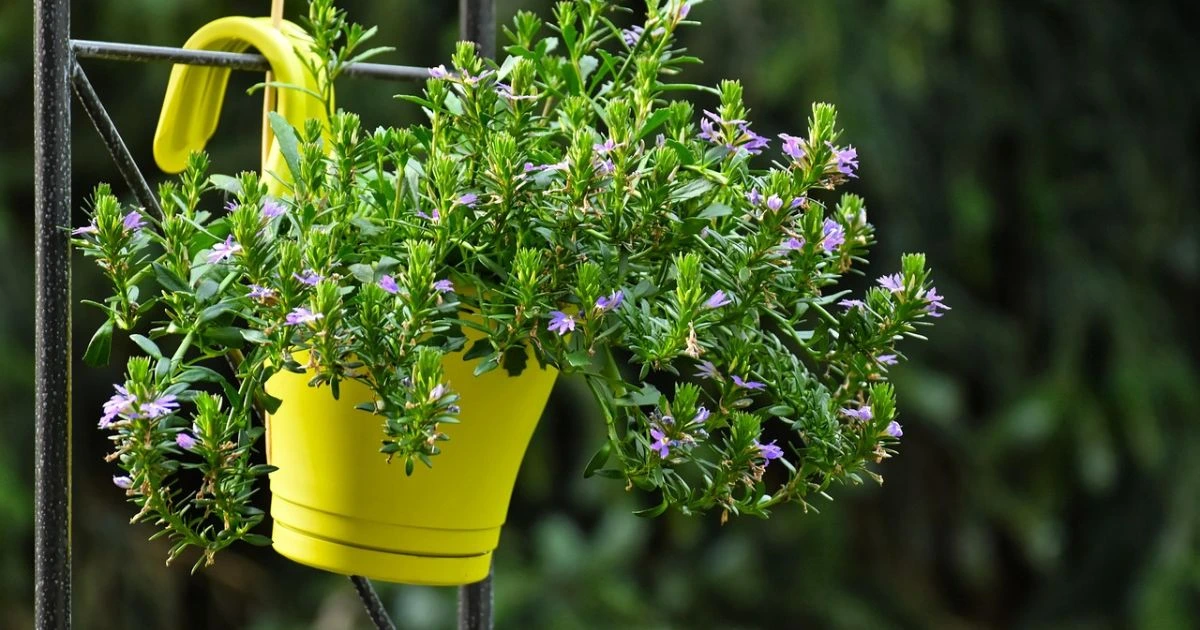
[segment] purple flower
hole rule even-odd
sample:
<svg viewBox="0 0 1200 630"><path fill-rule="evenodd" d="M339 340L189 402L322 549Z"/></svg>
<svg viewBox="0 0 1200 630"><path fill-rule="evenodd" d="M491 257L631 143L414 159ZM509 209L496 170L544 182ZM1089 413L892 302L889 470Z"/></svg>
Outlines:
<svg viewBox="0 0 1200 630"><path fill-rule="evenodd" d="M439 383L432 388L428 397L429 402L435 402L441 399L446 394L446 388L444 384Z"/></svg>
<svg viewBox="0 0 1200 630"><path fill-rule="evenodd" d="M596 308L604 313L615 309L623 302L624 295L622 290L618 290L607 296L602 296L596 300Z"/></svg>
<svg viewBox="0 0 1200 630"><path fill-rule="evenodd" d="M893 420L889 424L886 428L885 431L886 434L894 438L898 438L903 435L903 431L901 426L898 422Z"/></svg>
<svg viewBox="0 0 1200 630"><path fill-rule="evenodd" d="M731 301L722 290L716 290L704 304L705 308L714 309L731 303Z"/></svg>
<svg viewBox="0 0 1200 630"><path fill-rule="evenodd" d="M191 450L197 445L198 441L194 436L186 432L181 432L176 435L175 441L177 445L184 450Z"/></svg>
<svg viewBox="0 0 1200 630"><path fill-rule="evenodd" d="M678 11L678 19L685 19L688 15L691 9L691 5L685 0L680 3Z"/></svg>
<svg viewBox="0 0 1200 630"><path fill-rule="evenodd" d="M936 287L931 287L924 297L928 304L926 311L931 317L942 317L944 314L938 311L942 310L950 310L950 307L944 305L942 301L944 297L937 293Z"/></svg>
<svg viewBox="0 0 1200 630"><path fill-rule="evenodd" d="M858 167L857 152L855 148L851 146L841 149L837 148L831 143L827 141L826 144L833 153L833 157L836 162L836 168L838 172L849 177L857 177L856 172Z"/></svg>
<svg viewBox="0 0 1200 630"><path fill-rule="evenodd" d="M86 234L94 234L98 233L98 228L94 222L88 225L78 228L72 231L71 234L75 236L82 236Z"/></svg>
<svg viewBox="0 0 1200 630"><path fill-rule="evenodd" d="M714 364L708 360L700 362L696 375L696 376L716 381L720 381L722 379Z"/></svg>
<svg viewBox="0 0 1200 630"><path fill-rule="evenodd" d="M440 79L447 79L450 75L444 64L429 68L429 74L431 78Z"/></svg>
<svg viewBox="0 0 1200 630"><path fill-rule="evenodd" d="M123 223L124 229L127 231L137 231L144 227L146 224L141 214L137 210L129 212L124 218Z"/></svg>
<svg viewBox="0 0 1200 630"><path fill-rule="evenodd" d="M179 407L176 396L168 394L159 397L151 401L141 404L140 409L140 413L143 417L150 418L158 418L174 413Z"/></svg>
<svg viewBox="0 0 1200 630"><path fill-rule="evenodd" d="M740 376L734 375L731 377L735 386L750 390L760 390L765 389L765 384L755 381L743 380Z"/></svg>
<svg viewBox="0 0 1200 630"><path fill-rule="evenodd" d="M228 213L232 213L238 209L240 204L235 200L229 200L223 206L224 210Z"/></svg>
<svg viewBox="0 0 1200 630"><path fill-rule="evenodd" d="M216 264L228 259L244 248L234 240L232 235L228 235L224 242L215 244L212 249L207 258L208 264Z"/></svg>
<svg viewBox="0 0 1200 630"><path fill-rule="evenodd" d="M398 294L399 288L393 276L384 274L378 282L378 286L386 292L390 294Z"/></svg>
<svg viewBox="0 0 1200 630"><path fill-rule="evenodd" d="M761 444L756 441L755 444L759 450L760 456L765 460L764 465L769 465L770 461L783 457L783 452L782 448L776 445L776 441L773 440L770 444Z"/></svg>
<svg viewBox="0 0 1200 630"><path fill-rule="evenodd" d="M311 269L307 269L298 274L293 274L294 278L301 283L308 286L315 286L324 278L315 271Z"/></svg>
<svg viewBox="0 0 1200 630"><path fill-rule="evenodd" d="M882 287L894 293L902 292L904 288L903 277L898 273L887 275L881 277L877 279L877 283Z"/></svg>
<svg viewBox="0 0 1200 630"><path fill-rule="evenodd" d="M667 437L663 431L656 427L651 427L650 432L652 439L651 450L659 454L661 459L667 459L671 445L671 440Z"/></svg>
<svg viewBox="0 0 1200 630"><path fill-rule="evenodd" d="M459 196L459 203L469 208L473 208L476 204L478 197L475 193L467 193Z"/></svg>
<svg viewBox="0 0 1200 630"><path fill-rule="evenodd" d="M882 354L877 357L877 362L884 366L896 365L898 361L897 355L893 354Z"/></svg>
<svg viewBox="0 0 1200 630"><path fill-rule="evenodd" d="M832 252L842 245L845 241L845 232L843 227L838 223L831 219L825 219L822 230L822 247L826 253Z"/></svg>
<svg viewBox="0 0 1200 630"><path fill-rule="evenodd" d="M576 323L572 316L566 314L560 311L551 311L551 320L548 326L549 330L557 333L561 336L575 329Z"/></svg>
<svg viewBox="0 0 1200 630"><path fill-rule="evenodd" d="M286 209L284 205L274 200L268 199L263 202L261 211L261 215L266 221L280 216L286 212Z"/></svg>
<svg viewBox="0 0 1200 630"><path fill-rule="evenodd" d="M762 195L759 190L755 189L746 193L746 198L749 203L754 206L757 206L761 204L763 199Z"/></svg>
<svg viewBox="0 0 1200 630"><path fill-rule="evenodd" d="M291 326L312 323L324 317L322 313L315 313L304 307L297 307L286 316L286 324Z"/></svg>
<svg viewBox="0 0 1200 630"><path fill-rule="evenodd" d="M249 297L253 299L262 300L273 298L275 295L275 290L256 284L252 284L250 287Z"/></svg>
<svg viewBox="0 0 1200 630"><path fill-rule="evenodd" d="M425 212L418 210L416 213L417 216L421 218L435 223L440 222L440 212L436 208L431 211L431 214L426 214Z"/></svg>
<svg viewBox="0 0 1200 630"><path fill-rule="evenodd" d="M854 299L842 299L838 304L848 310L856 307L860 308L864 308L865 304L862 300Z"/></svg>
<svg viewBox="0 0 1200 630"><path fill-rule="evenodd" d="M704 422L710 417L711 413L706 407L700 406L692 420L692 423L699 424Z"/></svg>
<svg viewBox="0 0 1200 630"><path fill-rule="evenodd" d="M433 289L439 293L445 293L453 291L454 289L453 283L448 279L444 279L433 282Z"/></svg>
<svg viewBox="0 0 1200 630"><path fill-rule="evenodd" d="M862 421L870 421L873 417L873 413L870 406L863 406L857 409L845 408L840 408L840 413L844 416Z"/></svg>
<svg viewBox="0 0 1200 630"><path fill-rule="evenodd" d="M794 160L798 161L803 158L806 154L804 147L805 143L804 139L799 137L781 133L779 136L783 141L783 152Z"/></svg>
<svg viewBox="0 0 1200 630"><path fill-rule="evenodd" d="M783 205L783 200L777 195L772 194L767 200L766 202L768 209L774 212L780 210Z"/></svg>
<svg viewBox="0 0 1200 630"><path fill-rule="evenodd" d="M566 160L555 163L543 165L536 165L531 162L526 162L524 166L524 172L529 173L533 172L554 171L564 171L568 169L568 164Z"/></svg>
<svg viewBox="0 0 1200 630"><path fill-rule="evenodd" d="M784 241L780 246L785 251L799 250L803 248L805 244L805 240L802 238L790 237Z"/></svg>
<svg viewBox="0 0 1200 630"><path fill-rule="evenodd" d="M635 25L630 28L622 30L622 39L627 46L633 48L641 38L645 30L643 26Z"/></svg>
<svg viewBox="0 0 1200 630"><path fill-rule="evenodd" d="M103 414L99 422L99 428L107 428L120 415L129 416L135 414L136 397L127 390L124 386L118 385L114 385L114 389L118 392L103 404Z"/></svg>
<svg viewBox="0 0 1200 630"><path fill-rule="evenodd" d="M794 209L802 206L807 203L807 199L804 195L799 197L795 197L791 200L790 204L790 208Z"/></svg>
<svg viewBox="0 0 1200 630"><path fill-rule="evenodd" d="M739 139L740 147L752 155L757 155L763 152L769 145L769 140L765 137L751 131L747 122L740 125L740 129L743 133L743 137Z"/></svg>
<svg viewBox="0 0 1200 630"><path fill-rule="evenodd" d="M133 483L132 479L128 476L113 476L112 480L114 484L119 488L128 490L132 487Z"/></svg>
<svg viewBox="0 0 1200 630"><path fill-rule="evenodd" d="M611 138L607 138L604 143L597 143L593 145L593 150L600 155L606 155L616 148L615 141Z"/></svg>
<svg viewBox="0 0 1200 630"><path fill-rule="evenodd" d="M502 82L497 82L495 86L495 92L501 97L510 100L533 100L538 97L535 95L515 95L510 84Z"/></svg>

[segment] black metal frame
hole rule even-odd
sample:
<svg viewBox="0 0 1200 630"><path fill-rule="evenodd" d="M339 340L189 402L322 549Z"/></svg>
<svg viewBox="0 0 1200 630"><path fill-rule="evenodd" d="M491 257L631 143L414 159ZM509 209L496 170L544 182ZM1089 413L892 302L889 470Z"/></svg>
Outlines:
<svg viewBox="0 0 1200 630"><path fill-rule="evenodd" d="M71 625L71 299L70 295L71 145L70 94L73 90L103 140L127 185L146 210L159 211L157 200L76 58L89 58L137 62L159 61L257 71L270 69L265 57L257 55L70 39L70 0L34 0L35 257L36 297L35 349L36 411L35 463L35 614L37 630L68 630ZM476 42L484 55L495 56L495 0L459 0L461 39ZM459 588L458 627L465 630L490 630L492 626L492 573L484 581ZM359 62L346 68L345 75L393 80L415 80L429 76L424 68ZM361 576L349 577L377 629L394 630L394 625L369 580Z"/></svg>

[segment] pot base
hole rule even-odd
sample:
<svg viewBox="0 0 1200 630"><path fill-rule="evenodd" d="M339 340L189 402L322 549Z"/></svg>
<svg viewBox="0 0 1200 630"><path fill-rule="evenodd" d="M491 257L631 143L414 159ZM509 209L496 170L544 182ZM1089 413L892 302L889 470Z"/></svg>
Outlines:
<svg viewBox="0 0 1200 630"><path fill-rule="evenodd" d="M318 537L291 527L276 520L272 535L274 551L296 562L319 569L346 575L357 575L376 580L416 585L447 586L461 585L481 581L488 576L493 553L467 556L447 556L415 555L354 546Z"/></svg>

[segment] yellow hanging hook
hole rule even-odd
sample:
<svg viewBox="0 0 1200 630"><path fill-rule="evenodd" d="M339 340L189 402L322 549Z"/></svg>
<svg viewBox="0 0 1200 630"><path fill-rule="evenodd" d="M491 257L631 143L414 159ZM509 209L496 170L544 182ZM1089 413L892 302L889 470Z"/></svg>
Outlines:
<svg viewBox="0 0 1200 630"><path fill-rule="evenodd" d="M216 129L230 72L229 68L183 65L173 66L154 139L153 150L155 161L165 172L178 173L184 169L190 153L204 148ZM190 49L241 52L254 47L269 61L275 82L303 87L315 93L319 91L315 81L301 61L302 57L311 57L309 37L300 27L289 21L283 21L277 29L270 18L225 17L206 24L188 39L184 46ZM295 89L279 89L276 109L293 127L301 128L307 119L314 118L328 125L323 103L313 95ZM291 177L276 141L272 139L265 161L262 165L264 179L272 193L277 194L282 191L282 183Z"/></svg>

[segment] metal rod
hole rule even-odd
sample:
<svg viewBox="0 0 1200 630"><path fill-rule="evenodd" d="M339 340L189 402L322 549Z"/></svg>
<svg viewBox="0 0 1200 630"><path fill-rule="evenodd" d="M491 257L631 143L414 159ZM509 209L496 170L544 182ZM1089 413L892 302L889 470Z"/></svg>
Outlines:
<svg viewBox="0 0 1200 630"><path fill-rule="evenodd" d="M145 62L153 61L206 66L226 67L231 69L264 72L271 68L266 58L258 54L197 50L169 47L86 40L71 40L71 47L77 58L86 58L119 61ZM428 69L423 67L369 63L354 63L346 66L342 71L344 76L391 80L423 80L429 77Z"/></svg>
<svg viewBox="0 0 1200 630"><path fill-rule="evenodd" d="M460 0L460 39L475 42L481 55L487 57L494 58L496 53L496 33L495 4L494 0ZM494 621L493 616L493 586L494 566L489 569L489 574L483 581L459 587L458 598L458 630L492 630Z"/></svg>
<svg viewBox="0 0 1200 630"><path fill-rule="evenodd" d="M35 442L35 627L39 630L68 630L71 625L71 534L70 309L70 257L68 228L70 224L70 91L69 0L34 0L35 295L36 303L35 344L36 421Z"/></svg>
<svg viewBox="0 0 1200 630"><path fill-rule="evenodd" d="M79 63L73 63L71 79L75 92L88 116L102 139L119 171L143 208L153 212L153 216L162 218L162 211L155 196L138 167L115 125L111 119Z"/></svg>
<svg viewBox="0 0 1200 630"><path fill-rule="evenodd" d="M371 583L368 579L360 576L349 576L372 621L378 630L395 630L395 627Z"/></svg>
<svg viewBox="0 0 1200 630"><path fill-rule="evenodd" d="M496 53L496 25L494 0L460 0L460 40L475 42L482 56L494 58Z"/></svg>
<svg viewBox="0 0 1200 630"><path fill-rule="evenodd" d="M493 590L494 566L489 569L488 577L479 582L459 587L458 600L458 621L457 626L459 630L492 630L494 622L493 615Z"/></svg>

